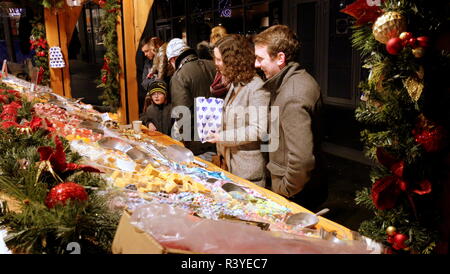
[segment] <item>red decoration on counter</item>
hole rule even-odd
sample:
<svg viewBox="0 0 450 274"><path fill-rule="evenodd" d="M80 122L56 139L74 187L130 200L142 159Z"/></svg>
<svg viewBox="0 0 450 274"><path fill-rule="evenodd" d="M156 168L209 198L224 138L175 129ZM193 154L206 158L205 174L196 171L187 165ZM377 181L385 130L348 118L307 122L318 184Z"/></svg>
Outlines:
<svg viewBox="0 0 450 274"><path fill-rule="evenodd" d="M84 187L80 185L73 182L66 182L57 185L50 190L45 200L45 204L48 208L52 208L58 205L66 205L67 200L70 200L83 202L88 200L88 195Z"/></svg>
<svg viewBox="0 0 450 274"><path fill-rule="evenodd" d="M55 139L56 148L45 146L47 147L38 147L38 151L40 155L40 161L48 161L55 172L62 173L70 171L74 171L81 170L89 172L94 172L101 173L101 171L93 167L85 165L80 165L73 163L66 163L66 155L64 151L63 145L61 141L57 135Z"/></svg>

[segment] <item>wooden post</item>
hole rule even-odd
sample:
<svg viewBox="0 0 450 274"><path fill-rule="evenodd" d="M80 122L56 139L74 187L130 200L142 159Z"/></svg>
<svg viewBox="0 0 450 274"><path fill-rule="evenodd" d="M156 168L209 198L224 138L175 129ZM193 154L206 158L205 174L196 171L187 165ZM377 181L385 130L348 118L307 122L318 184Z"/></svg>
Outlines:
<svg viewBox="0 0 450 274"><path fill-rule="evenodd" d="M56 12L52 10L45 8L44 13L47 41L50 47L56 46L60 48L65 62L65 67L56 69L50 68L51 86L54 92L66 97L71 97L71 80L69 66L68 46L77 21L82 9L81 7L70 7L66 6L63 10Z"/></svg>
<svg viewBox="0 0 450 274"><path fill-rule="evenodd" d="M57 46L61 48L61 44L59 32L59 16L51 10L46 8L44 11L45 24L46 32L46 36L49 47ZM55 69L49 68L50 72L50 85L54 92L60 95L65 95L64 88L64 74L62 70L66 68L59 69ZM66 61L66 67L68 70L67 57L63 52L64 58L65 63Z"/></svg>
<svg viewBox="0 0 450 274"><path fill-rule="evenodd" d="M119 80L121 107L118 109L119 123L123 124L127 124L129 119L128 118L127 106L128 108L127 102L126 81L125 76L126 74L124 70L125 68L125 63L124 40L124 34L122 30L123 21L120 15L117 20L118 20L117 28L118 38L118 51L119 63L120 69ZM124 8L123 6L122 12L124 12Z"/></svg>
<svg viewBox="0 0 450 274"><path fill-rule="evenodd" d="M135 61L140 39L153 3L153 0L131 0L122 2L122 19L118 25L118 45L121 73L119 77L121 91L120 93L122 106L119 111L120 121L128 123L139 118L138 89L136 63Z"/></svg>
<svg viewBox="0 0 450 274"><path fill-rule="evenodd" d="M148 17L150 13L154 0L141 0L137 1L134 1L135 9L136 13L135 20L135 33L136 31L135 40L136 50L139 50L139 45L141 38L143 32L144 32L147 22Z"/></svg>

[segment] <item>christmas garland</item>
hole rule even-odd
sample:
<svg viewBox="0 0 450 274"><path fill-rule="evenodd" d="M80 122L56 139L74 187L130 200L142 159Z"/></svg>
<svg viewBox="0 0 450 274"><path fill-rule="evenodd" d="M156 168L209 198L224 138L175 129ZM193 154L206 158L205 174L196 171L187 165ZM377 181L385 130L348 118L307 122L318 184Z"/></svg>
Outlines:
<svg viewBox="0 0 450 274"><path fill-rule="evenodd" d="M107 205L107 197L98 191L106 188L106 182L97 174L98 170L92 167L75 163L82 157L70 150L67 141L59 139L55 134L55 130L49 121L33 115L33 103L26 100L16 91L0 88L0 152L2 156L0 160L0 191L10 197L16 206L16 210L2 209L0 213L0 225L8 227L8 236L5 240L9 248L18 253L33 253L60 254L72 251L71 246L79 246L81 253L109 253L118 222L119 213L109 209Z"/></svg>
<svg viewBox="0 0 450 274"><path fill-rule="evenodd" d="M33 62L34 66L39 68L37 84L44 85L49 85L50 81L50 76L48 56L48 51L49 47L46 39L46 35L45 26L43 23L43 18L41 14L39 14L31 21L32 27L31 36L30 38L31 50L34 50L35 54L33 57Z"/></svg>
<svg viewBox="0 0 450 274"><path fill-rule="evenodd" d="M63 7L65 0L31 0L27 2L29 2L35 7L39 6L43 6L44 8L55 9L59 9Z"/></svg>
<svg viewBox="0 0 450 274"><path fill-rule="evenodd" d="M99 97L103 101L103 105L111 107L111 112L116 112L120 105L120 90L118 76L120 72L118 53L118 39L116 25L117 27L117 19L120 14L121 6L120 0L100 0L99 3L100 7L105 11L104 15L101 21L101 30L104 34L103 36L104 44L106 48L106 52L104 56L104 64L101 73L101 79L97 82L99 83L98 88L103 88L103 94Z"/></svg>
<svg viewBox="0 0 450 274"><path fill-rule="evenodd" d="M449 1L399 0L373 1L359 0L344 8L343 12L356 18L352 40L355 48L361 51L365 68L371 70L367 80L361 83L362 96L360 105L356 111L356 119L367 127L361 134L368 156L377 163L370 176L373 187L357 192L356 203L374 211L374 217L361 223L359 233L386 244L392 253L432 253L441 240L440 227L444 208L438 203L445 199L442 195L444 187L448 183L449 140L450 124L448 75L450 70L450 47L442 44L443 36L450 31L450 22L448 16L450 9ZM378 1L382 5L372 5Z"/></svg>
<svg viewBox="0 0 450 274"><path fill-rule="evenodd" d="M64 4L64 0L38 0L45 8L54 9L62 8Z"/></svg>

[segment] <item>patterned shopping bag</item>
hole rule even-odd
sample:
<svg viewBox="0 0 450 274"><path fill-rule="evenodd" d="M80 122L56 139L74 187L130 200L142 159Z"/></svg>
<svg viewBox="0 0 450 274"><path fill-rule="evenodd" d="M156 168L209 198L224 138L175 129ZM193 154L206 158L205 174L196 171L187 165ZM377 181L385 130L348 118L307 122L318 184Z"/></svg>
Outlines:
<svg viewBox="0 0 450 274"><path fill-rule="evenodd" d="M207 99L204 97L197 97L195 101L196 113L197 132L202 143L205 143L211 135L220 131L222 118L223 106L224 101L221 99L212 97Z"/></svg>

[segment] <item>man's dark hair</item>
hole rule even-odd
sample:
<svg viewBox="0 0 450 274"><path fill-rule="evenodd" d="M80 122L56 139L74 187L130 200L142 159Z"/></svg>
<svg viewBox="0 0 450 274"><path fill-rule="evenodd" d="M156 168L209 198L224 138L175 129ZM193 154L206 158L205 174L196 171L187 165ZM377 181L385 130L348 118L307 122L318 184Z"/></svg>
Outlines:
<svg viewBox="0 0 450 274"><path fill-rule="evenodd" d="M295 34L288 26L282 25L275 25L259 33L254 39L255 46L256 45L268 46L268 52L271 57L275 57L278 53L283 52L286 57L286 63L288 63L295 60L297 56L300 45Z"/></svg>

